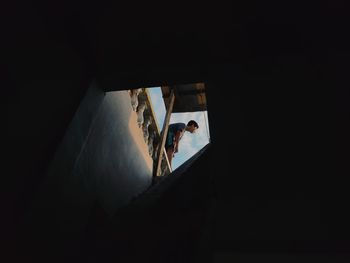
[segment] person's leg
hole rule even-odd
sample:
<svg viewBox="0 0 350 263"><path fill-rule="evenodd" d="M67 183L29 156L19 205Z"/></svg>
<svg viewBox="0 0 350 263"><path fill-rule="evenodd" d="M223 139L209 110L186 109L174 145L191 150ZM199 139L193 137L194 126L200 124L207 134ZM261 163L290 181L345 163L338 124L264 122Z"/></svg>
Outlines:
<svg viewBox="0 0 350 263"><path fill-rule="evenodd" d="M172 166L172 160L174 152L174 149L171 147L170 146L167 150L167 155L170 166L171 168Z"/></svg>
<svg viewBox="0 0 350 263"><path fill-rule="evenodd" d="M171 168L172 164L172 160L174 153L174 147L173 143L174 139L174 135L173 133L169 131L167 135L165 146L165 147L167 154L168 160Z"/></svg>

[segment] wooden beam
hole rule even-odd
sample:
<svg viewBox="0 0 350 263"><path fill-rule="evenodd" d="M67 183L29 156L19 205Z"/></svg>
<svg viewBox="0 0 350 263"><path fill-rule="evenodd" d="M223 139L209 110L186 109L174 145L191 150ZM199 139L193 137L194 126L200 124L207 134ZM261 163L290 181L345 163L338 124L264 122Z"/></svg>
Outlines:
<svg viewBox="0 0 350 263"><path fill-rule="evenodd" d="M172 111L175 99L174 90L175 89L171 89L170 100L169 106L167 110L161 133L161 135L160 144L158 148L157 161L156 168L153 175L154 177L158 176L160 171L162 158L163 154L163 149L165 146L165 142L168 131L169 124Z"/></svg>
<svg viewBox="0 0 350 263"><path fill-rule="evenodd" d="M153 103L152 105L150 95L148 89L145 89L145 93L147 97L148 102L149 106L148 104L150 110L153 117L153 121L155 128L156 126L156 131L159 136L160 132L159 125L157 121L155 111L154 113Z"/></svg>
<svg viewBox="0 0 350 263"><path fill-rule="evenodd" d="M170 163L166 154L166 151L164 147L163 150L163 154L165 155L165 159L169 170L171 174L172 170Z"/></svg>

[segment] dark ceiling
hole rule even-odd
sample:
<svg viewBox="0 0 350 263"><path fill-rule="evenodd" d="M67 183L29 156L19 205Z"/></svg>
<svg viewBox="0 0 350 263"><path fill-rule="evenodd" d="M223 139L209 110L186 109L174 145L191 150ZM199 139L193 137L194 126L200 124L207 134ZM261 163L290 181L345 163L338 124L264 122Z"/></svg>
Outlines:
<svg viewBox="0 0 350 263"><path fill-rule="evenodd" d="M215 249L228 251L236 247L246 249L260 246L264 241L273 246L283 241L288 250L303 247L304 251L319 251L331 253L349 253L349 229L345 210L348 206L347 186L336 179L339 175L348 176L339 166L343 160L348 163L348 139L339 139L346 136L349 122L349 92L342 86L348 72L349 44L347 40L346 14L344 1L320 2L316 4L279 1L239 1L227 3L211 2L186 3L172 2L151 5L147 0L142 3L96 1L88 2L56 1L36 1L32 2L6 1L1 9L2 33L2 64L4 75L2 100L5 128L5 162L3 175L9 179L5 218L10 238L16 231L16 226L42 179L46 168L89 83L95 78L108 91L144 86L205 82L212 144L205 158L196 162L192 174L214 175L214 185L222 226L217 234ZM334 111L332 95L336 85L338 118L330 118L330 112ZM328 124L330 119L337 120L338 124ZM331 136L335 128L339 130L335 136ZM333 149L336 144L340 147L337 151ZM325 93L325 86L332 88Z"/></svg>

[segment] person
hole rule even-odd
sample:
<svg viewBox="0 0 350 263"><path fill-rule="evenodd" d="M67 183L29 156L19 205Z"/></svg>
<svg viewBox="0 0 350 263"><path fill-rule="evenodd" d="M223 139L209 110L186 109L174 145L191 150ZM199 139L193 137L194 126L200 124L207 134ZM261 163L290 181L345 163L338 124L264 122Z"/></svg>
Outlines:
<svg viewBox="0 0 350 263"><path fill-rule="evenodd" d="M174 123L169 125L165 144L165 148L167 153L168 161L169 159L170 166L172 166L172 157L173 159L175 152L176 154L179 150L179 143L185 131L192 133L195 133L196 131L199 127L196 121L192 120L190 120L187 124L183 123Z"/></svg>

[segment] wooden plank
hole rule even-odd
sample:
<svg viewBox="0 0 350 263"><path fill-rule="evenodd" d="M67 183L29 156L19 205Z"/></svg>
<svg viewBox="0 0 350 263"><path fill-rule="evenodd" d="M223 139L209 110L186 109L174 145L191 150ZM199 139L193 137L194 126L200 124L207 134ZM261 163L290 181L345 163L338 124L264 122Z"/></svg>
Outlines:
<svg viewBox="0 0 350 263"><path fill-rule="evenodd" d="M165 157L169 171L170 171L171 174L172 170L170 163L166 154L166 151L164 147L163 148L163 153L165 156Z"/></svg>
<svg viewBox="0 0 350 263"><path fill-rule="evenodd" d="M165 142L168 130L170 119L174 103L175 99L174 91L175 90L171 89L170 100L169 106L166 113L165 119L163 125L163 130L162 128L161 135L160 144L158 148L157 161L156 168L154 172L154 177L159 175L160 171L162 158L163 154L163 150L165 146Z"/></svg>
<svg viewBox="0 0 350 263"><path fill-rule="evenodd" d="M159 125L157 121L155 112L154 111L153 105L151 101L150 95L148 89L144 90L146 91L145 93L147 97L148 103L149 108L153 117L153 121L154 125L156 128L157 134L161 134L160 133Z"/></svg>

